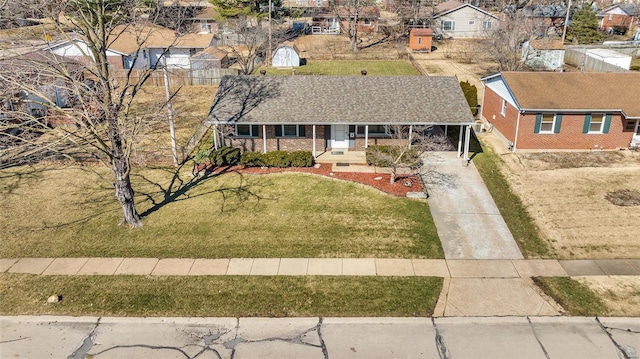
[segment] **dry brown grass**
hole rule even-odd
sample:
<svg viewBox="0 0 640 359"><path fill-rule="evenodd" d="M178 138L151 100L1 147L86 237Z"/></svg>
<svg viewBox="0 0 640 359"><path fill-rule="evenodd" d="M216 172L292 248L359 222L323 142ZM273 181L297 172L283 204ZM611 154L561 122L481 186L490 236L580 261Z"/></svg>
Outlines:
<svg viewBox="0 0 640 359"><path fill-rule="evenodd" d="M574 153L569 152L529 154L518 156L509 153L495 137L489 135L484 138L493 138L492 143L505 160L506 165L503 169L510 181L512 188L520 197L537 224L543 237L549 241L560 258L571 259L640 258L640 230L637 225L640 221L640 212L635 206L617 206L605 199L609 192L620 190L640 190L640 153L628 151L618 152Z"/></svg>
<svg viewBox="0 0 640 359"><path fill-rule="evenodd" d="M133 111L159 114L153 120L146 123L142 129L133 157L133 161L140 164L159 163L171 163L171 141L169 133L168 116L166 105L166 97L164 87L146 86L136 99L136 105ZM185 151L185 146L197 127L205 120L217 90L217 86L186 86L179 89L173 99L174 119L179 158L185 158L190 154ZM172 87L172 91L178 90Z"/></svg>
<svg viewBox="0 0 640 359"><path fill-rule="evenodd" d="M593 276L589 277L579 277L575 279L584 284L597 293L608 309L606 315L612 316L636 317L640 316L640 277L636 276Z"/></svg>

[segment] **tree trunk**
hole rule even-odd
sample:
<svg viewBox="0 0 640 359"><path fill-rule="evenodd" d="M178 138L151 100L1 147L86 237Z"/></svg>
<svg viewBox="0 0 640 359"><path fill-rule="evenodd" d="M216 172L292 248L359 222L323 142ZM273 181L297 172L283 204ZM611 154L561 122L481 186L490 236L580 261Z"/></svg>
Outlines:
<svg viewBox="0 0 640 359"><path fill-rule="evenodd" d="M142 227L142 223L135 207L134 198L134 192L130 181L130 177L128 173L128 164L126 160L113 160L113 170L116 178L115 185L115 194L123 210L123 216L121 224L127 224L133 228Z"/></svg>
<svg viewBox="0 0 640 359"><path fill-rule="evenodd" d="M135 209L134 194L130 179L130 165L128 157L125 155L121 138L120 129L117 124L117 120L113 118L109 118L109 136L112 148L112 156L111 163L113 172L115 176L115 195L121 206L123 211L123 218L121 224L128 224L131 228L143 227L139 215Z"/></svg>
<svg viewBox="0 0 640 359"><path fill-rule="evenodd" d="M391 169L390 178L390 184L395 184L396 172L397 167L396 169L395 163L394 165Z"/></svg>

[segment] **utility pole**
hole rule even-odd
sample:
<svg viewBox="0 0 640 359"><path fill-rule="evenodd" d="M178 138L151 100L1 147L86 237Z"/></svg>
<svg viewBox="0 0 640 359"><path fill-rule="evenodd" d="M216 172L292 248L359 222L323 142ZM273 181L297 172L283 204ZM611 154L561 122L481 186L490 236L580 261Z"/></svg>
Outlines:
<svg viewBox="0 0 640 359"><path fill-rule="evenodd" d="M269 39L268 40L268 54L267 65L269 66L271 65L272 57L272 21L271 23L272 0L269 0L268 19L269 28L268 35Z"/></svg>
<svg viewBox="0 0 640 359"><path fill-rule="evenodd" d="M561 42L564 46L565 36L566 38L567 27L569 19L571 3L571 0L569 0L568 5L566 10L566 14L564 23L562 36L561 41Z"/></svg>

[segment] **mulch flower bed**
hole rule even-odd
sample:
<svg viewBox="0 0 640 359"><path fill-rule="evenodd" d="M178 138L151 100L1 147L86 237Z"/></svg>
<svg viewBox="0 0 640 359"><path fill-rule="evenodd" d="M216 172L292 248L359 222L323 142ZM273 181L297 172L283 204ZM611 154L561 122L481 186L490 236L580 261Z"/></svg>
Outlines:
<svg viewBox="0 0 640 359"><path fill-rule="evenodd" d="M219 168L212 171L209 173L217 173L224 170L256 175L277 173L292 172L309 173L333 178L361 183L375 188L389 194L400 197L406 197L408 192L423 192L423 187L417 175L396 175L396 180L393 184L389 183L390 174L384 173L337 172L332 172L332 166L329 164L320 164L320 168L308 167L274 168L270 167L266 168L258 167L247 167L237 166L225 169ZM208 169L200 167L198 172L206 171Z"/></svg>

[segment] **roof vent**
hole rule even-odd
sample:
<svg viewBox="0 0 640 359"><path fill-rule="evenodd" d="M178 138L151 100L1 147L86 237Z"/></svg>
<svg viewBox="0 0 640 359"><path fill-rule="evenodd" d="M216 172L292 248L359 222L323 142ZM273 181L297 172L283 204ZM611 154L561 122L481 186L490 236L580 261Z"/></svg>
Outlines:
<svg viewBox="0 0 640 359"><path fill-rule="evenodd" d="M366 76L367 74L367 70L361 70L361 74L362 76Z"/></svg>

